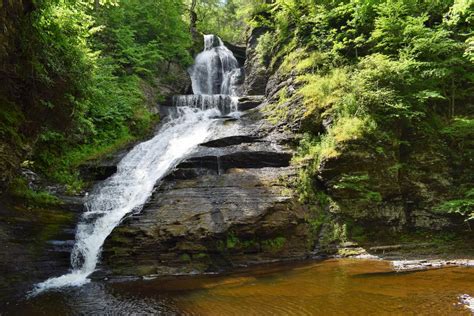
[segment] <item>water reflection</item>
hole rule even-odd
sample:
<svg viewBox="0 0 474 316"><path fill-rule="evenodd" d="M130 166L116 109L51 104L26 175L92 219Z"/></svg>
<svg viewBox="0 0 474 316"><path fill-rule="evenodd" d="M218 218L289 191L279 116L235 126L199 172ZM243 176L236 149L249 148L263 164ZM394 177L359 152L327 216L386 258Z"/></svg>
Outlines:
<svg viewBox="0 0 474 316"><path fill-rule="evenodd" d="M167 279L144 281L105 283L92 283L80 288L64 290L45 294L31 300L20 302L8 310L6 314L50 315L109 314L224 315L347 315L372 314L469 315L469 312L456 304L458 296L463 293L474 294L474 269L462 268L454 268L413 273L391 273L388 263L380 261L338 260L329 261L292 265L263 267L225 276Z"/></svg>

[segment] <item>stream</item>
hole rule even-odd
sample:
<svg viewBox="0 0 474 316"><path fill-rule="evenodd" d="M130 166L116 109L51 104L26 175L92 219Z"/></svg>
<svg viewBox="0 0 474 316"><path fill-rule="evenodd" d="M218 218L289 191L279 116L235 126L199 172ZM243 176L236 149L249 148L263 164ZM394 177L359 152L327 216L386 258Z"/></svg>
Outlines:
<svg viewBox="0 0 474 316"><path fill-rule="evenodd" d="M32 315L60 315L105 314L121 315L136 314L198 315L398 315L470 315L470 311L459 303L459 296L465 293L474 293L474 270L467 268L451 268L408 273L400 273L392 272L389 262L348 259L341 259L293 264L268 265L227 275L132 281L126 282L92 282L81 287L49 292L11 307L11 314ZM10 314L8 308L5 314Z"/></svg>

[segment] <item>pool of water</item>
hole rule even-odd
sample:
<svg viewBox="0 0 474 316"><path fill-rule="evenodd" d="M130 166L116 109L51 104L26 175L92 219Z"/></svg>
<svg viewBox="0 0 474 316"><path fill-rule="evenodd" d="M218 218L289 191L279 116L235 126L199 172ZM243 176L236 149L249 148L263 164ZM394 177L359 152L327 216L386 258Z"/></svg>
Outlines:
<svg viewBox="0 0 474 316"><path fill-rule="evenodd" d="M379 315L387 314L410 315L470 315L469 311L458 304L458 297L462 294L474 295L474 268L453 268L407 273L392 273L389 262L345 259L313 262L301 264L264 266L227 275L186 278L161 279L126 282L94 282L81 287L46 293L31 299L21 301L10 305L3 313L10 314L45 315L72 314L147 314L212 315Z"/></svg>

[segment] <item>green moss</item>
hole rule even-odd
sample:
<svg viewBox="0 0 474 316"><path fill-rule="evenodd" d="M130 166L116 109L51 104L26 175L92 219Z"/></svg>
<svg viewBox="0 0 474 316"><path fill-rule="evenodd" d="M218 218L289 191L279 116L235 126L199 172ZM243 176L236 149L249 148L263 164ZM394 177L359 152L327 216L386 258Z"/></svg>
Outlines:
<svg viewBox="0 0 474 316"><path fill-rule="evenodd" d="M339 189L348 189L356 191L365 191L366 189L367 184L369 180L369 176L368 173L355 173L351 174L343 174L336 185L334 185L334 188Z"/></svg>
<svg viewBox="0 0 474 316"><path fill-rule="evenodd" d="M225 240L217 241L216 246L218 250L223 253L230 251L237 251L244 252L250 250L258 250L258 249L269 252L277 252L281 250L284 246L286 242L286 238L281 236L270 239L261 239L257 238L247 239L238 238L234 233L229 233Z"/></svg>
<svg viewBox="0 0 474 316"><path fill-rule="evenodd" d="M179 260L183 262L191 262L191 257L190 255L185 253L185 254L180 255Z"/></svg>
<svg viewBox="0 0 474 316"><path fill-rule="evenodd" d="M268 251L274 253L279 251L282 250L286 243L286 238L284 237L277 237L275 238L261 241L261 246L264 251Z"/></svg>
<svg viewBox="0 0 474 316"><path fill-rule="evenodd" d="M193 259L201 260L210 258L209 257L208 254L204 253L199 253L192 256Z"/></svg>
<svg viewBox="0 0 474 316"><path fill-rule="evenodd" d="M121 233L115 233L110 236L111 240L113 243L126 244L133 244L134 242L134 240L132 238L124 237L125 236ZM120 232L122 232L121 230Z"/></svg>
<svg viewBox="0 0 474 316"><path fill-rule="evenodd" d="M340 248L337 250L337 254L343 257L350 257L359 255L362 253L364 253L364 250L360 248Z"/></svg>
<svg viewBox="0 0 474 316"><path fill-rule="evenodd" d="M156 267L152 265L139 265L141 266L137 266L135 272L140 276L146 276L151 275L156 273ZM123 272L122 274L124 274Z"/></svg>
<svg viewBox="0 0 474 316"><path fill-rule="evenodd" d="M239 239L231 232L227 237L226 242L226 247L227 249L231 249L236 248L236 247L239 243Z"/></svg>
<svg viewBox="0 0 474 316"><path fill-rule="evenodd" d="M290 99L288 96L288 89L285 87L278 92L278 101L275 103L270 103L264 108L264 112L267 114L267 118L269 122L273 124L277 124L286 121L288 117L289 111L289 107L287 103Z"/></svg>

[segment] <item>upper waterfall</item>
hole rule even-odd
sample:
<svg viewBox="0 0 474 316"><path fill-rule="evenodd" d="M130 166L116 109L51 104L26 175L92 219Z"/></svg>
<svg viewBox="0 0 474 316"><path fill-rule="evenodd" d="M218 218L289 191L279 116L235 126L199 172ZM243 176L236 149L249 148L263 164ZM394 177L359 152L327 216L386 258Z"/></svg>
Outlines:
<svg viewBox="0 0 474 316"><path fill-rule="evenodd" d="M189 70L192 82L192 87L194 95L214 95L218 94L235 96L239 94L239 88L243 78L243 70L239 67L239 63L231 51L227 48L219 37L215 35L204 35L204 49L196 58L195 63Z"/></svg>

